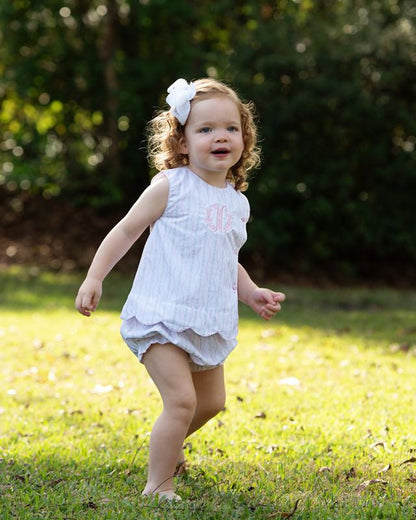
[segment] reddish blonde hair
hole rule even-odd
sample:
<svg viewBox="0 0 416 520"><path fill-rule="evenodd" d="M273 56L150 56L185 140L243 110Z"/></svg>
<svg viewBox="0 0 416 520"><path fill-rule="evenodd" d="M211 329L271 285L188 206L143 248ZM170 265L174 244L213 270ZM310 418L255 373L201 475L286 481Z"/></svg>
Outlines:
<svg viewBox="0 0 416 520"><path fill-rule="evenodd" d="M254 106L251 102L245 103L240 99L235 91L220 81L210 78L203 78L193 82L196 88L196 93L191 102L191 110L193 102L204 98L208 98L220 95L227 96L236 104L240 114L244 144L244 149L239 160L229 171L226 179L233 184L236 190L245 191L248 186L247 178L248 172L260 163L260 149L257 144L258 138L257 128L255 122L255 115ZM184 126L174 117L170 111L160 111L147 125L148 143L148 156L150 164L159 171L183 166L188 164L188 156L180 153L181 142L184 138Z"/></svg>

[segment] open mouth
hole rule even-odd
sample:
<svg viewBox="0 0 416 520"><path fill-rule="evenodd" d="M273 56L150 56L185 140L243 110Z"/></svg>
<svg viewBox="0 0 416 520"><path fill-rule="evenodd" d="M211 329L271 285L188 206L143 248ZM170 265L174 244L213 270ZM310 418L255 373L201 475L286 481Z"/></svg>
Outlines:
<svg viewBox="0 0 416 520"><path fill-rule="evenodd" d="M213 154L219 156L223 155L227 155L229 152L229 150L225 149L217 149L212 152Z"/></svg>

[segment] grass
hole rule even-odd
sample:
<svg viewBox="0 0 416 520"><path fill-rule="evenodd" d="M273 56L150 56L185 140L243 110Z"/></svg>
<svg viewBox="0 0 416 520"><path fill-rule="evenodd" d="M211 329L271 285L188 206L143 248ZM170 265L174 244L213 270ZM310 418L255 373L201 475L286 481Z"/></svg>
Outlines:
<svg viewBox="0 0 416 520"><path fill-rule="evenodd" d="M416 357L416 292L385 289L306 289L285 286L288 298L280 317L272 322L264 322L242 307L239 344L226 364L228 407L185 445L191 467L189 473L178 480L179 491L185 500L173 506L159 505L139 498L145 482L148 434L160 408L157 394L145 371L120 340L118 314L131 281L117 274L110 275L100 310L89 320L75 313L72 301L80 280L79 276L44 273L33 270L9 269L0 273L0 518L25 520L146 519L282 519L415 519L416 422L414 408Z"/></svg>

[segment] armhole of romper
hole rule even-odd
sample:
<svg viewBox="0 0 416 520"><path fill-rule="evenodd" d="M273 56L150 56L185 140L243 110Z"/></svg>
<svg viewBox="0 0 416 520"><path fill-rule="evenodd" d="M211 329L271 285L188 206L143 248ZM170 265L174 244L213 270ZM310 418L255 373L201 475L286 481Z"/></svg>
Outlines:
<svg viewBox="0 0 416 520"><path fill-rule="evenodd" d="M153 184L154 182L162 177L167 177L167 172L166 170L162 170L152 177L150 184Z"/></svg>
<svg viewBox="0 0 416 520"><path fill-rule="evenodd" d="M244 194L240 192L241 196L243 197L245 208L245 214L246 222L248 222L250 218L251 214L251 209L250 204L248 199Z"/></svg>
<svg viewBox="0 0 416 520"><path fill-rule="evenodd" d="M171 184L170 179L168 174L168 170L162 170L154 176L151 180L150 184L152 184L156 181L164 177L167 179L168 183L168 195L165 209L161 216L165 215L170 205L171 188ZM152 224L151 229L153 226Z"/></svg>

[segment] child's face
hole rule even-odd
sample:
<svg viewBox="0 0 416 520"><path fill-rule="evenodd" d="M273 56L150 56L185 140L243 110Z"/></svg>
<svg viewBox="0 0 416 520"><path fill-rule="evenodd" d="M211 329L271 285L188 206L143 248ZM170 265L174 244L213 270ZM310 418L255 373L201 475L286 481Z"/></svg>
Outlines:
<svg viewBox="0 0 416 520"><path fill-rule="evenodd" d="M215 97L199 100L193 103L185 128L185 138L181 148L181 153L188 155L190 169L207 182L220 187L224 187L227 174L230 168L238 162L244 149L244 142L242 132L240 114L236 103L226 96L215 96Z"/></svg>

